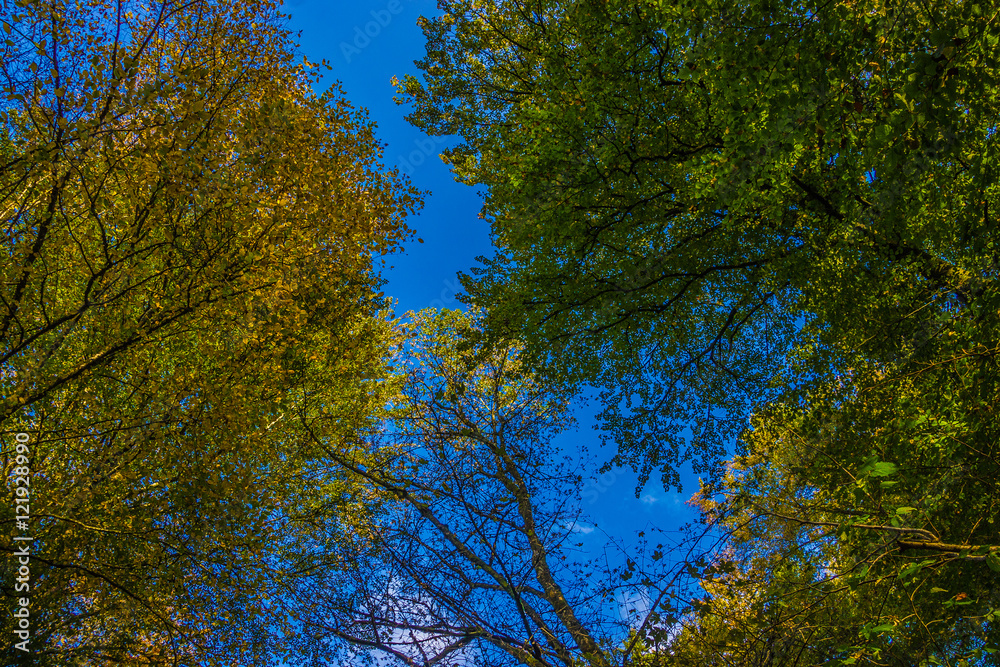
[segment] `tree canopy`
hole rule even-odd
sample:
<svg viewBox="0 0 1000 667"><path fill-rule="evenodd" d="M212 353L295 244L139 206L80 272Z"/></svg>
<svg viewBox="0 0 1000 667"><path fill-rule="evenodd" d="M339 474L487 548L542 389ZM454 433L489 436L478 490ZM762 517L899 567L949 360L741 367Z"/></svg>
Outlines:
<svg viewBox="0 0 1000 667"><path fill-rule="evenodd" d="M376 260L410 235L403 219L419 207L419 194L396 171L383 168L372 126L336 86L317 96L318 66L294 61L294 44L274 1L7 2L0 11L0 115L4 132L0 142L0 358L4 472L13 470L15 432L30 435L31 652L13 650L13 606L4 605L4 664L20 661L32 664L256 664L272 655L279 618L267 603L287 583L296 535L309 514L341 497L346 508L353 492L314 471L317 453L290 415L325 409L324 435L334 447L374 420L388 393L385 362L393 340ZM5 501L0 517L6 533L3 550L13 554L14 507ZM7 602L23 597L4 568L3 589Z"/></svg>
<svg viewBox="0 0 1000 667"><path fill-rule="evenodd" d="M442 16L426 20L427 57L419 63L425 82L410 76L400 84L401 99L414 105L410 120L432 134L457 134L463 143L442 155L462 182L485 185L485 217L490 220L499 255L465 280L473 301L489 311L493 330L515 332L526 340L529 352L559 376L604 389L603 429L619 447L618 462L632 464L646 474L659 469L667 485L678 485L677 463L689 457L706 470L731 446L755 407L844 362L855 351L888 364L907 356L948 313L989 311L995 264L997 20L984 5L973 2L596 2L478 2L444 2Z"/></svg>
<svg viewBox="0 0 1000 667"><path fill-rule="evenodd" d="M427 48L422 80L411 76L399 83L400 101L412 105L411 121L432 135L457 135L462 143L442 155L460 181L486 187L483 215L491 225L499 253L463 279L472 303L486 310L489 335L524 340L527 363L554 381L601 389L603 435L618 448L613 460L677 488L680 467L689 460L707 479L698 497L706 520L729 538L702 582L708 596L689 610L671 641L649 644L655 660L709 664L993 664L999 536L996 531L997 268L997 48L1000 32L996 9L978 2L643 1L442 2L442 16L424 20ZM736 453L727 470L718 463Z"/></svg>
<svg viewBox="0 0 1000 667"><path fill-rule="evenodd" d="M30 470L30 520L3 504L0 525L31 533L32 654L11 647L16 618L4 615L5 658L27 664L319 664L365 658L426 667L475 661L488 665L996 665L998 660L1000 303L997 225L1000 13L977 0L441 0L439 16L422 20L428 54L397 87L416 127L460 142L442 154L459 181L482 187L497 254L463 277L471 313L428 311L393 321L376 260L398 247L422 196L397 171L384 168L371 123L336 88L317 96L318 68L296 56L275 1L16 0L0 9L0 245L0 417L4 473ZM679 490L684 465L702 475L695 522L681 545L616 546L618 562L577 562L580 468L563 464L551 437L569 424L574 395L599 389L599 424L618 464ZM8 603L21 597L6 569L1 586ZM12 436L30 438L23 455Z"/></svg>
<svg viewBox="0 0 1000 667"><path fill-rule="evenodd" d="M366 658L411 666L476 664L486 666L521 664L536 667L583 665L602 667L627 663L644 646L630 629L637 623L647 632L663 631L659 610L675 608L688 575L684 558L663 559L664 543L639 556L633 548L625 565L581 559L579 493L581 468L578 453L560 453L551 439L572 424L567 390L543 380L522 364L520 344L513 340L502 346L482 345L480 314L429 310L414 314L404 324L409 340L397 359L396 370L405 380L381 429L353 452L327 450L328 457L366 483L383 499L379 510L358 523L338 554L347 564L303 589L294 608L304 627L298 660L306 665L313 656L333 656L331 660L347 664ZM619 605L638 607L623 615Z"/></svg>

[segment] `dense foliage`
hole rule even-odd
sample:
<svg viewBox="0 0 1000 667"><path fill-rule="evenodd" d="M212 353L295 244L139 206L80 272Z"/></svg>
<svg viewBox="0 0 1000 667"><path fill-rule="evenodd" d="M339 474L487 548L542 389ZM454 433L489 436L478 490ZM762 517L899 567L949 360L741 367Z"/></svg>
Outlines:
<svg viewBox="0 0 1000 667"><path fill-rule="evenodd" d="M14 535L31 535L30 590L15 591L16 566L3 568L3 664L256 664L272 655L277 617L267 603L289 576L283 568L304 515L351 492L314 473L316 452L290 415L321 408L329 413L323 436L334 446L369 424L385 401L385 361L394 335L386 321L374 258L393 249L409 233L402 221L417 205L416 193L395 172L382 169L371 125L336 90L315 96L316 66L293 63L293 43L273 2L105 2L98 0L41 3L30 1L2 3L0 182L0 384L4 475L15 471L15 432L28 433L31 503L27 529L17 531L12 502L0 508L4 552L15 553ZM15 601L30 596L31 652L14 650Z"/></svg>
<svg viewBox="0 0 1000 667"><path fill-rule="evenodd" d="M313 65L292 63L293 44L272 1L16 1L2 8L0 179L0 415L5 473L18 470L14 433L30 435L33 655L9 650L16 619L4 615L4 657L34 664L324 664L363 659L412 665L994 665L998 659L1000 302L997 222L1000 14L976 0L441 0L439 16L423 20L428 55L398 87L415 126L461 140L443 155L459 181L481 187L498 254L463 278L473 314L421 312L405 323L388 321L374 261L409 235L402 220L419 206L418 195L396 172L383 169L371 126L336 90L316 97ZM567 424L575 391L600 390L600 425L620 464L677 489L686 463L704 476L686 541L616 545L608 561L576 562L571 541L579 521L580 469L566 466L550 438ZM22 528L6 503L0 521L10 536ZM9 568L0 581L11 610L17 597Z"/></svg>
<svg viewBox="0 0 1000 667"><path fill-rule="evenodd" d="M466 281L475 301L488 309L496 330L514 330L556 374L606 389L604 425L620 449L620 458L675 485L678 457L711 464L743 426L750 408L783 392L801 378L784 376L792 349L807 357L803 375L825 374L856 351L890 364L927 339L948 313L988 307L994 265L998 24L985 6L970 2L897 3L703 2L545 2L528 5L511 2L446 1L443 16L426 21L425 85L412 76L401 84L403 97L414 104L411 120L432 134L458 134L464 143L444 155L462 181L487 186L484 214L492 225L500 256Z"/></svg>
<svg viewBox="0 0 1000 667"><path fill-rule="evenodd" d="M528 357L553 380L602 388L603 427L621 462L677 487L679 466L689 459L711 479L698 495L705 518L730 540L703 582L708 595L689 610L664 654L662 641L650 645L656 659L704 664L957 664L993 661L1000 547L998 530L997 293L997 50L1000 28L995 9L979 2L797 1L540 2L457 0L442 2L443 14L423 23L428 42L422 81L410 76L400 84L401 99L414 105L410 120L432 134L459 134L462 144L442 155L462 182L486 186L485 216L491 223L499 256L464 279L473 302L487 310L492 335L524 339ZM716 464L733 451L743 454L719 477Z"/></svg>

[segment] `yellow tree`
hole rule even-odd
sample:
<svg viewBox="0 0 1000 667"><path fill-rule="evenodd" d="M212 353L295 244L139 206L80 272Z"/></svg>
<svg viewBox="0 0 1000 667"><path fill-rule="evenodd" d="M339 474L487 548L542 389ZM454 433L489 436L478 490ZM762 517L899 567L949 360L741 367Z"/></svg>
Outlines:
<svg viewBox="0 0 1000 667"><path fill-rule="evenodd" d="M14 433L29 433L31 485L31 655L12 647L10 608L5 611L3 647L9 661L168 664L194 658L226 664L273 652L266 601L282 584L280 553L332 481L313 470L314 452L286 416L299 409L325 409L327 442L336 443L370 421L384 398L384 357L393 335L385 321L374 257L392 251L409 233L403 221L419 205L418 194L394 171L383 169L371 124L334 89L316 96L317 66L293 61L294 45L273 2L80 1L4 2L0 11L0 114L5 132L0 142L0 383L4 472L16 464ZM3 504L4 552L13 552L14 508ZM6 598L18 599L8 566L1 577Z"/></svg>

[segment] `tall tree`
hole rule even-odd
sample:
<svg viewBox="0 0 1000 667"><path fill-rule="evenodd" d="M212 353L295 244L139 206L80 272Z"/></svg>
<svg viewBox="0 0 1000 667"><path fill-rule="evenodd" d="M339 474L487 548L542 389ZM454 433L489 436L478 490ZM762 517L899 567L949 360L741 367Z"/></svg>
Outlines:
<svg viewBox="0 0 1000 667"><path fill-rule="evenodd" d="M258 663L271 654L275 625L266 601L284 584L281 556L312 509L337 496L337 482L314 474L316 451L287 415L321 405L330 415L323 437L336 444L368 424L385 401L385 357L394 337L384 318L375 260L409 234L402 220L418 206L417 193L394 171L383 169L371 125L334 88L320 97L311 92L319 74L314 65L293 63L294 45L274 2L5 1L0 12L0 82L3 86L0 197L4 262L0 262L0 417L5 475L16 464L14 434L25 431L31 438L31 654L13 648L11 605L5 604L2 642L6 664L96 664ZM4 552L13 553L14 507L3 503ZM7 602L24 596L14 589L12 558L1 575Z"/></svg>
<svg viewBox="0 0 1000 667"><path fill-rule="evenodd" d="M814 389L802 405L777 404L759 415L747 437L748 456L738 458L720 486L704 488L702 506L708 516L733 532L727 568L705 586L719 599L701 609L691 634L678 642L689 651L698 637L711 636L715 655L733 657L756 643L758 648L776 635L808 665L837 657L859 664L996 664L1000 640L997 624L1000 535L995 521L998 514L998 421L994 401L984 400L983 389L997 386L997 367L984 341L997 341L995 314L949 321L925 344L918 360L890 369L860 362L850 376ZM756 600L756 614L744 608L725 634L720 619L744 600Z"/></svg>
<svg viewBox="0 0 1000 667"><path fill-rule="evenodd" d="M341 650L334 660L347 661L363 656L414 666L474 664L552 666L590 665L598 667L627 664L643 643L629 640L629 629L641 628L644 636L663 625L659 612L676 607L688 570L680 563L663 558L664 545L648 549L648 560L631 551L621 569L598 561L580 564L574 538L585 525L579 509L580 470L562 462L550 439L570 422L566 393L556 385L541 381L522 365L518 344L489 350L475 344L478 321L457 311L423 311L415 316L402 368L406 382L383 431L355 452L327 451L328 456L372 487L383 499L382 511L354 525L355 538L341 545L337 557L346 563L301 592L301 603L293 608L304 626L305 647L299 654L303 662Z"/></svg>
<svg viewBox="0 0 1000 667"><path fill-rule="evenodd" d="M458 134L464 142L444 155L460 181L487 186L485 213L499 245L498 257L464 280L473 302L488 309L493 334L524 339L528 361L563 381L603 388L603 429L618 446L616 460L677 486L679 463L691 457L699 470L711 470L727 450L746 448L750 471L722 491L734 527L748 523L746 536L733 535L733 549L743 548L733 578L707 585L755 627L762 645L731 636L718 660L838 659L959 662L995 643L995 508L997 341L998 68L999 19L995 8L972 1L889 2L707 1L648 2L453 0L423 26L429 43L421 82L412 76L400 84L401 100L413 104L412 121L432 134ZM840 591L846 580L867 587L861 597ZM807 613L780 610L781 602L806 605ZM863 595L883 596L885 607L869 605ZM758 650L774 640L791 652Z"/></svg>
<svg viewBox="0 0 1000 667"><path fill-rule="evenodd" d="M753 409L802 379L825 373L859 348L878 360L892 360L948 309L976 308L995 277L998 19L993 11L976 2L738 2L727 0L628 3L587 0L503 1L453 0L423 26L428 40L423 83L410 76L400 85L401 99L414 105L411 121L432 134L458 134L464 143L442 155L462 182L487 186L485 212L499 247L498 257L465 281L474 301L489 310L492 330L523 336L531 356L559 376L604 389L603 429L619 446L618 462L634 464L645 476L659 468L667 485L678 485L677 462L689 457L706 469L731 446ZM797 379L786 375L792 350L811 361Z"/></svg>

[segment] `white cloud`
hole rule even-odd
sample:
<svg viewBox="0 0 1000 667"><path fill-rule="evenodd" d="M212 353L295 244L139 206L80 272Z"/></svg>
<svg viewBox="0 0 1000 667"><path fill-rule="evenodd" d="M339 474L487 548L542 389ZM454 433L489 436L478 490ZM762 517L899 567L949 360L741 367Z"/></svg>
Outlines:
<svg viewBox="0 0 1000 667"><path fill-rule="evenodd" d="M647 593L643 591L634 591L629 593L621 592L616 596L619 609L619 613L622 619L627 621L634 627L638 627L648 614L651 606L651 602Z"/></svg>
<svg viewBox="0 0 1000 667"><path fill-rule="evenodd" d="M575 522L566 526L566 530L572 532L584 534L584 535L592 533L595 529L595 526L591 525L582 524Z"/></svg>

